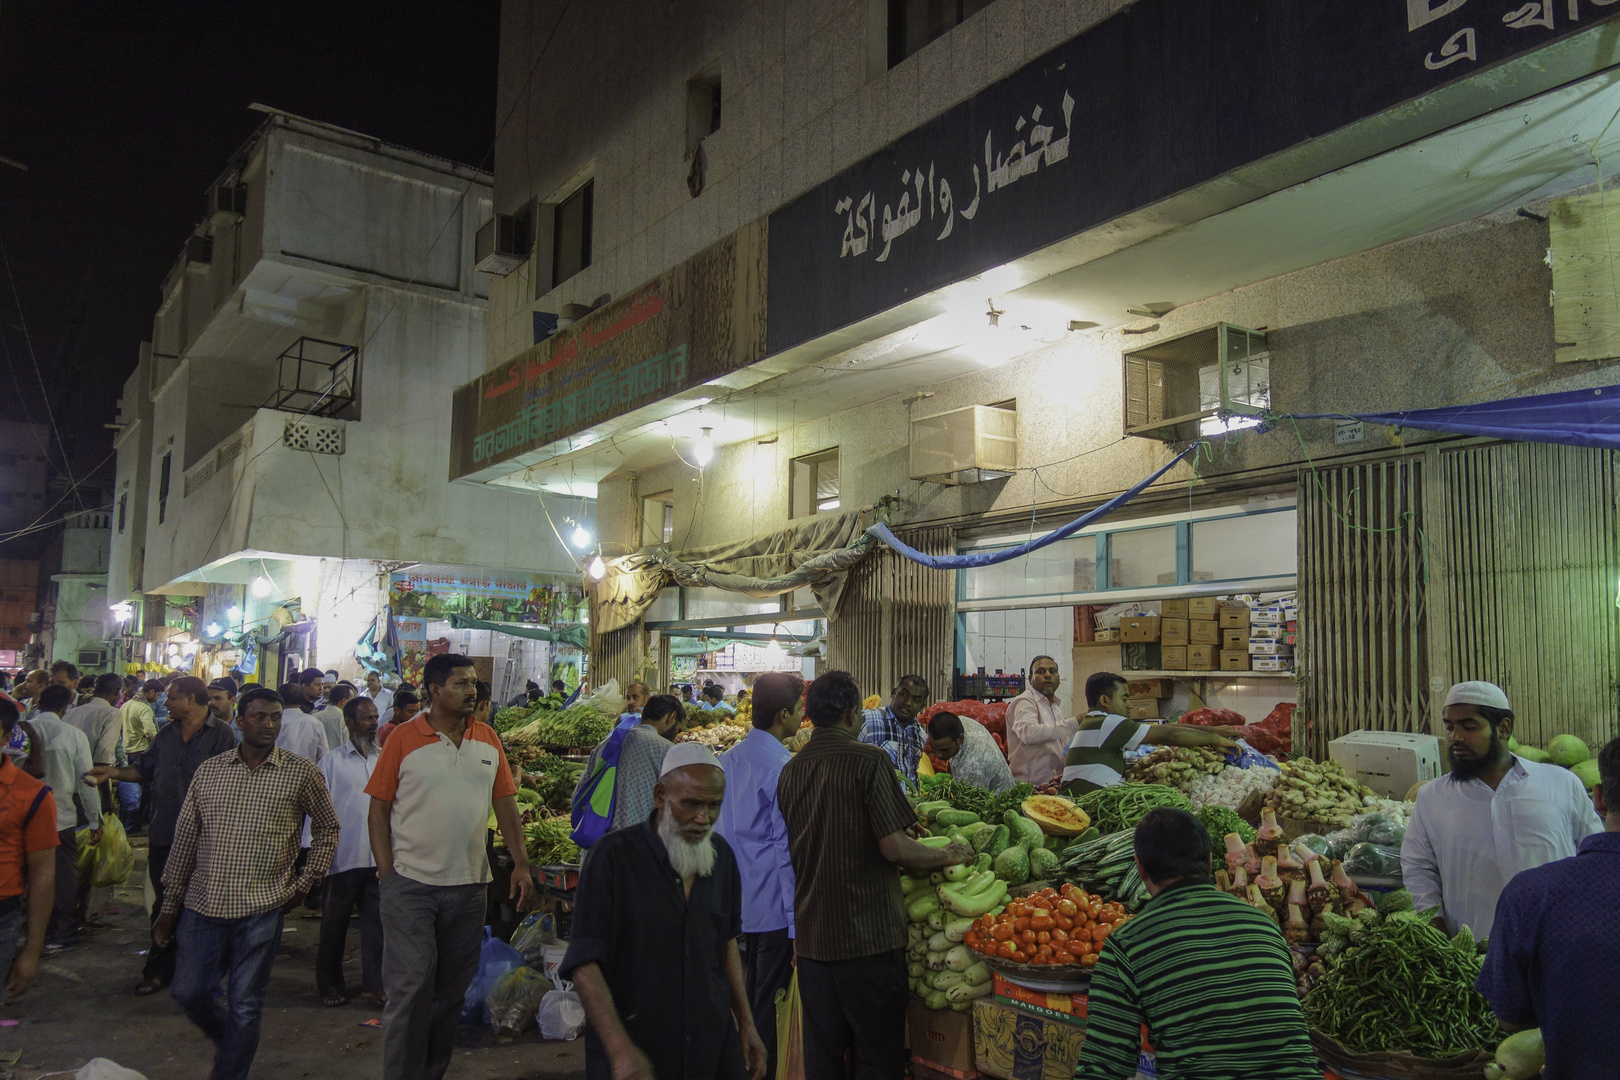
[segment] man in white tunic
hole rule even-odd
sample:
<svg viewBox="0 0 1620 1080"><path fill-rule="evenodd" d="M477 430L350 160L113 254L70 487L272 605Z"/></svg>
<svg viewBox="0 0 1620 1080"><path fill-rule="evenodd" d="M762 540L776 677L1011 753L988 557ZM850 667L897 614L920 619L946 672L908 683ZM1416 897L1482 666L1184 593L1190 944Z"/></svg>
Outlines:
<svg viewBox="0 0 1620 1080"><path fill-rule="evenodd" d="M1518 872L1575 855L1582 840L1603 827L1581 782L1567 768L1528 761L1511 753L1505 745L1515 722L1508 698L1500 688L1484 681L1455 684L1446 698L1443 721L1453 763L1452 773L1422 785L1401 851L1404 882L1419 909L1439 908L1438 922L1450 934L1466 924L1479 939L1490 935L1498 898L1505 884Z"/></svg>

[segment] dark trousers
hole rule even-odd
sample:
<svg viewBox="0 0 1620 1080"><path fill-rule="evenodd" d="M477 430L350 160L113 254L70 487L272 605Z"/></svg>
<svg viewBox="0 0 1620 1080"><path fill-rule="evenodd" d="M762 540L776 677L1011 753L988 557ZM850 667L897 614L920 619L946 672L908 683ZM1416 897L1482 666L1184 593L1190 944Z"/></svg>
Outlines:
<svg viewBox="0 0 1620 1080"><path fill-rule="evenodd" d="M906 1064L905 1042L907 980L904 950L893 951L841 961L815 961L801 957L798 962L799 983L803 1014L806 1080L896 1080L903 1075Z"/></svg>
<svg viewBox="0 0 1620 1080"><path fill-rule="evenodd" d="M322 998L345 995L346 989L343 967L344 953L351 914L358 909L360 922L362 993L372 993L382 991L383 937L379 906L379 885L374 867L364 867L329 875L325 878L325 892L316 962L316 985Z"/></svg>
<svg viewBox="0 0 1620 1080"><path fill-rule="evenodd" d="M767 1066L764 1080L775 1080L777 1050L776 995L788 987L793 974L793 943L786 928L774 931L744 934L746 989L755 1023L767 1052Z"/></svg>
<svg viewBox="0 0 1620 1080"><path fill-rule="evenodd" d="M379 886L384 934L384 987L387 997L383 1020L382 1052L384 1080L442 1080L454 1054L454 1036L468 986L478 968L486 909L486 890L484 885L431 886L405 878L396 869Z"/></svg>
<svg viewBox="0 0 1620 1080"><path fill-rule="evenodd" d="M175 976L176 945L174 941L162 948L148 941L149 949L143 971L143 980L158 980L165 984L171 984ZM165 893L162 879L170 849L169 845L148 847L148 863L149 875L154 891L154 900L150 921L154 924L161 911Z"/></svg>
<svg viewBox="0 0 1620 1080"><path fill-rule="evenodd" d="M210 1038L216 1049L212 1080L246 1080L259 1041L263 1006L275 955L284 922L279 909L239 919L215 919L184 908L177 925L178 964L171 994L188 1018ZM226 992L223 1002L213 995L224 979Z"/></svg>
<svg viewBox="0 0 1620 1080"><path fill-rule="evenodd" d="M76 829L59 830L59 842L55 856L55 890L53 907L46 935L48 943L63 942L71 936L80 923L77 914L77 852Z"/></svg>

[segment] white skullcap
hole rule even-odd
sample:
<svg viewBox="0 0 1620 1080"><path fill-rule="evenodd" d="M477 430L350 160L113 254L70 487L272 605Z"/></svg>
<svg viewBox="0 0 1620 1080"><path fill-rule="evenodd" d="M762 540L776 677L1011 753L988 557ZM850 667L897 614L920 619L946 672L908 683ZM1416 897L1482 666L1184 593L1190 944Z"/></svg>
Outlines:
<svg viewBox="0 0 1620 1080"><path fill-rule="evenodd" d="M1481 681L1470 681L1456 684L1451 689L1445 701L1445 707L1456 705L1472 705L1511 711L1509 701L1503 690L1492 683Z"/></svg>
<svg viewBox="0 0 1620 1080"><path fill-rule="evenodd" d="M720 768L719 760L708 747L701 743L678 743L667 752L661 768L660 777L664 776L677 769L694 765L707 765Z"/></svg>

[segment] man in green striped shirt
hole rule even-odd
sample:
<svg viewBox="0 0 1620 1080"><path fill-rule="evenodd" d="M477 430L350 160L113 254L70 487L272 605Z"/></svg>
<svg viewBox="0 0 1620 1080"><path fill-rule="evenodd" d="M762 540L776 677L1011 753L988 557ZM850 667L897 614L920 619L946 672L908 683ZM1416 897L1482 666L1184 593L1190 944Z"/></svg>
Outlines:
<svg viewBox="0 0 1620 1080"><path fill-rule="evenodd" d="M1069 745L1059 791L1072 797L1120 783L1125 769L1125 753L1146 745L1199 746L1224 749L1233 747L1237 733L1229 727L1137 722L1126 718L1130 707L1129 683L1121 676L1107 671L1090 675L1085 684L1089 713L1079 721L1079 729Z"/></svg>
<svg viewBox="0 0 1620 1080"><path fill-rule="evenodd" d="M1110 934L1092 974L1086 1036L1076 1080L1129 1080L1136 1075L1143 1024L1147 1026L1160 1080L1322 1080L1323 1070L1310 1043L1298 997L1288 947L1275 921L1239 899L1215 889L1209 878L1211 839L1202 822L1184 811L1162 807L1147 814L1135 829L1136 863L1152 897L1142 912Z"/></svg>

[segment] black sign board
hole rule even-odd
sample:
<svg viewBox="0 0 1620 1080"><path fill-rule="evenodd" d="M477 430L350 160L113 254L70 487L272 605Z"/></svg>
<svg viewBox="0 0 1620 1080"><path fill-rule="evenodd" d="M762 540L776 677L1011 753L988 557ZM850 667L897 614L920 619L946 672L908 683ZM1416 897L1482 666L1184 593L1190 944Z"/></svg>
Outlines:
<svg viewBox="0 0 1620 1080"><path fill-rule="evenodd" d="M772 354L1010 260L1401 103L1619 15L1620 0L1141 0L770 215L767 348Z"/></svg>

